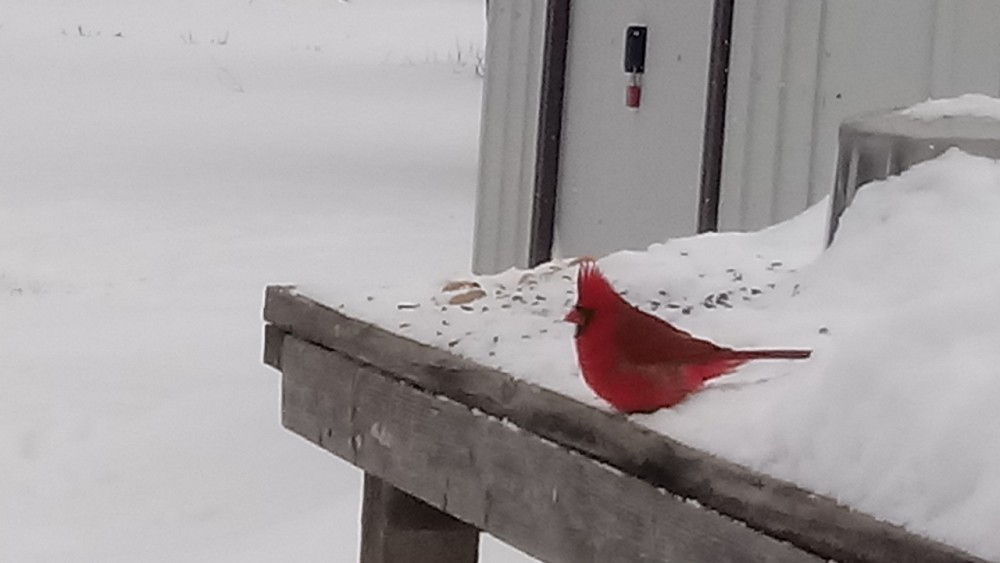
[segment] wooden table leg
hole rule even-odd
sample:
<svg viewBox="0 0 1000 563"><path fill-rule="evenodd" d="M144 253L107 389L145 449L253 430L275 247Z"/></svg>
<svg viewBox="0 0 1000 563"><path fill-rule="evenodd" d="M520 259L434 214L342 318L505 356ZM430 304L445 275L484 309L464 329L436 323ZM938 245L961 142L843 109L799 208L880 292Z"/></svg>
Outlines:
<svg viewBox="0 0 1000 563"><path fill-rule="evenodd" d="M396 488L390 484L366 472L364 482L364 490L362 512L361 563L421 563L434 562L475 563L478 559L479 530L474 527L451 516Z"/></svg>

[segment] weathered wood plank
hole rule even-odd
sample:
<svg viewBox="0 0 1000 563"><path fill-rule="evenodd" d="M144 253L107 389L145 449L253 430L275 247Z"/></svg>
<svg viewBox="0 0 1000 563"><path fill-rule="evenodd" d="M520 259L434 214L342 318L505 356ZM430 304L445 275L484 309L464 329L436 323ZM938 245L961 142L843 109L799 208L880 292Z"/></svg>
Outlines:
<svg viewBox="0 0 1000 563"><path fill-rule="evenodd" d="M429 562L476 563L478 559L479 530L439 510L396 488L382 479L365 473L362 514L361 563L425 563Z"/></svg>
<svg viewBox="0 0 1000 563"><path fill-rule="evenodd" d="M749 526L821 556L844 562L877 562L920 561L930 563L985 562L959 550L916 535L784 482L755 472L684 445L631 422L626 417L589 407L559 394L351 318L296 293L291 287L268 287L264 319L296 337L345 354L433 394L439 394L502 419L509 420L539 436L613 466L630 475L743 522ZM325 397L327 409L351 408L349 402ZM309 419L308 410L286 416ZM296 420L296 428L306 430L309 424Z"/></svg>
<svg viewBox="0 0 1000 563"><path fill-rule="evenodd" d="M371 366L289 335L283 341L283 421L286 427L412 495L543 560L553 562L654 562L819 562L813 556L599 462L443 396L430 394Z"/></svg>
<svg viewBox="0 0 1000 563"><path fill-rule="evenodd" d="M280 362L282 342L286 332L275 325L267 324L264 329L263 363L280 371L282 366Z"/></svg>

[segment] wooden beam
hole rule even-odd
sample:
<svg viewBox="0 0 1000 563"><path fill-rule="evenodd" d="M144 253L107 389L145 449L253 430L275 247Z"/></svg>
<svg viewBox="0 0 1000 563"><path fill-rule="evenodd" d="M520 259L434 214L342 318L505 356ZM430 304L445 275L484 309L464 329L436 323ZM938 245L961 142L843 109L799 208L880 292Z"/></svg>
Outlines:
<svg viewBox="0 0 1000 563"><path fill-rule="evenodd" d="M365 473L362 513L361 563L422 563L433 562L476 563L478 559L479 530L401 491L382 479Z"/></svg>
<svg viewBox="0 0 1000 563"><path fill-rule="evenodd" d="M638 562L671 561L724 563L728 562L819 563L819 559L802 551L588 457L563 448L507 422L408 384L374 367L288 335L283 340L283 424L291 430L430 505L494 535L536 557L548 562ZM412 559L363 559L363 563L404 562ZM413 561L462 561L454 559L429 557ZM401 554L404 537L395 544ZM457 534L468 542L467 531Z"/></svg>
<svg viewBox="0 0 1000 563"><path fill-rule="evenodd" d="M740 521L754 529L831 560L867 562L919 561L929 563L986 562L954 548L921 537L778 479L763 475L690 447L638 425L623 416L587 406L562 395L351 318L297 293L292 287L268 287L264 319L297 338L336 352L383 373L392 374L399 382L454 401L512 423L542 439L601 462L669 493L696 501L704 507ZM322 400L322 411L349 417L354 407L349 395L321 393L312 400ZM305 417L295 423L296 429L318 444L322 439L308 410L286 411L286 417ZM325 385L319 381L301 383L303 393L310 393L309 385ZM325 429L345 427L326 420ZM298 386L286 387L286 393L298 393ZM283 366L287 358L283 352L280 362Z"/></svg>
<svg viewBox="0 0 1000 563"><path fill-rule="evenodd" d="M280 328L271 324L266 324L264 330L263 363L277 370L281 371L281 349L286 332Z"/></svg>

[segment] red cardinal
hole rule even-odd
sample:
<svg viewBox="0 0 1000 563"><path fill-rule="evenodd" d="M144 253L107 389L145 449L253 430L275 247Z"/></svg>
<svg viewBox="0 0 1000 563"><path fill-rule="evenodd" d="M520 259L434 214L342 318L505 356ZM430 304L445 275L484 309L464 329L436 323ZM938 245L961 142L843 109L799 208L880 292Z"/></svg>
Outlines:
<svg viewBox="0 0 1000 563"><path fill-rule="evenodd" d="M804 359L811 355L811 350L735 350L719 346L678 329L661 319L635 308L619 295L593 262L585 261L579 265L577 303L564 319L577 325L575 339L577 353L584 379L593 391L620 411L627 413L650 413L660 408L673 406L703 386L704 382L728 373L749 360L760 359Z"/></svg>

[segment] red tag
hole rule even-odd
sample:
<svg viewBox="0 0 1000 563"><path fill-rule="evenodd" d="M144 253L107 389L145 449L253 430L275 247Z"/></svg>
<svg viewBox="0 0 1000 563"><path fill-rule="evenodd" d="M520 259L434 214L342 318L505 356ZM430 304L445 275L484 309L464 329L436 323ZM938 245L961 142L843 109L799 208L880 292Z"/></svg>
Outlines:
<svg viewBox="0 0 1000 563"><path fill-rule="evenodd" d="M635 109L639 108L641 100L641 94L642 90L640 85L628 85L626 88L626 105L628 108Z"/></svg>

